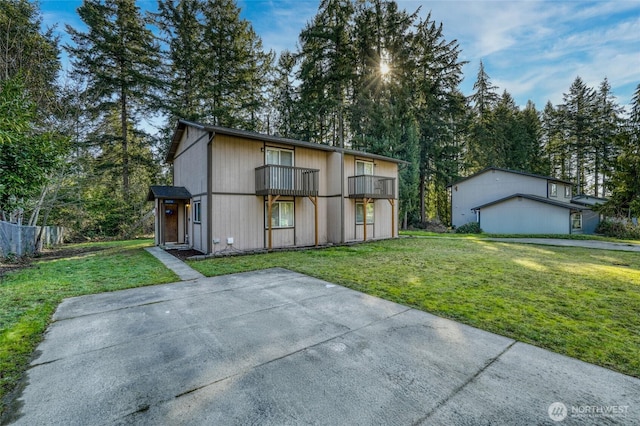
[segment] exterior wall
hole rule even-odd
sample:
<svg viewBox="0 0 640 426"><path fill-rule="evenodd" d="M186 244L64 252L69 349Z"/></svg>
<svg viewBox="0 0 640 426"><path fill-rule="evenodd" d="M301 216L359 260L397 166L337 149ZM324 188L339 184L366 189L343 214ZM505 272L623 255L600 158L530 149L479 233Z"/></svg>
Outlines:
<svg viewBox="0 0 640 426"><path fill-rule="evenodd" d="M582 234L595 234L595 231L600 222L600 214L591 210L582 210Z"/></svg>
<svg viewBox="0 0 640 426"><path fill-rule="evenodd" d="M489 233L520 234L570 234L570 210L564 208L517 197L501 203L483 208L480 213L480 225L483 231Z"/></svg>
<svg viewBox="0 0 640 426"><path fill-rule="evenodd" d="M264 214L263 197L231 194L213 194L212 199L212 240L220 239L220 244L213 248L217 251L226 248L228 238L234 238L233 247L239 250L250 250L264 247L263 231L264 227Z"/></svg>
<svg viewBox="0 0 640 426"><path fill-rule="evenodd" d="M343 205L350 201L342 196L341 178L342 172L342 153L328 152L326 163L326 173L321 173L320 179L325 181L326 193L322 195L326 196L326 209L325 217L323 221L327 230L327 241L333 243L341 243L345 241L343 234L343 230L345 218L342 213Z"/></svg>
<svg viewBox="0 0 640 426"><path fill-rule="evenodd" d="M187 127L183 138L174 157L173 168L173 186L182 186L188 189L194 198L200 195L206 194L207 188L207 147L209 139L209 133L192 127Z"/></svg>
<svg viewBox="0 0 640 426"><path fill-rule="evenodd" d="M363 239L362 225L355 226L355 200L348 198L348 177L355 175L355 156L341 153L279 143L265 142L217 133L209 144L209 132L188 125L174 157L174 186L184 186L192 195L189 218L185 217L184 206L179 211L179 225L180 239L185 237L185 223L189 244L195 249L206 252L211 242L213 252L227 249L227 238L234 238L233 249L248 250L266 248L268 243L268 229L266 225L266 196L256 196L255 169L266 164L266 147L278 147L294 150L294 166L319 170L318 223L318 244L324 244ZM307 197L280 197L279 201L294 200L295 228L272 229L272 247L309 246L315 244L315 210L313 202ZM377 199L375 203L375 224L368 225L367 239L391 237L391 204L385 199ZM375 175L395 177L397 195L397 163L376 159ZM201 223L193 223L193 204L201 202ZM211 149L210 194L207 179L208 149ZM393 235L397 235L398 223L397 217L398 207L396 202L395 207L396 220ZM219 244L212 245L214 240L220 240ZM206 227L211 224L210 234ZM208 234L213 241L207 242Z"/></svg>
<svg viewBox="0 0 640 426"><path fill-rule="evenodd" d="M549 181L548 184L548 198L555 201L561 202L570 203L572 198L572 190L571 186L561 182ZM554 196L552 191L554 184L556 189L556 195Z"/></svg>
<svg viewBox="0 0 640 426"><path fill-rule="evenodd" d="M547 180L529 176L497 170L488 170L483 173L453 185L451 189L452 219L452 226L458 227L467 223L476 221L476 215L472 208L518 193L523 193L535 195L542 197L547 197Z"/></svg>
<svg viewBox="0 0 640 426"><path fill-rule="evenodd" d="M379 176L396 177L396 197L398 194L398 167L396 163L377 159L373 160L354 156L347 153L344 158L345 177L343 181L343 186L342 190L345 197L344 210L345 236L345 241L362 241L364 238L364 224L356 225L356 202L363 201L348 198L348 177L356 175L356 160L371 161L374 163L374 175ZM372 239L377 239L392 238L392 233L391 223L392 219L392 212L391 205L387 199L376 199L374 202L374 224L367 224L367 240ZM398 236L398 203L396 199L394 207L394 226L393 235Z"/></svg>

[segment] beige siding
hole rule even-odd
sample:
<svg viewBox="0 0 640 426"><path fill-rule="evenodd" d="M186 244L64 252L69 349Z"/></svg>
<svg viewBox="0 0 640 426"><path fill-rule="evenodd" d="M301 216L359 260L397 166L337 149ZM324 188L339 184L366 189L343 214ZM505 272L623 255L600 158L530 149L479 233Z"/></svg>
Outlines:
<svg viewBox="0 0 640 426"><path fill-rule="evenodd" d="M371 161L365 157L358 157L351 155L345 155L345 176L343 182L343 189L345 196L345 208L344 212L345 232L345 237L346 241L359 241L364 239L364 225L356 225L356 203L362 200L348 199L348 177L356 175L356 160ZM391 205L387 199L376 199L374 202L374 225L367 225L367 240L373 239L392 238L392 212ZM398 197L398 181L397 164L392 162L377 159L373 161L374 163L374 175L379 176L393 177L396 178L396 197ZM393 235L397 237L398 227L398 203L396 198L394 210L394 228Z"/></svg>
<svg viewBox="0 0 640 426"><path fill-rule="evenodd" d="M213 144L212 188L214 193L251 194L255 194L255 168L264 165L264 153L262 152L263 144L259 142L225 135L216 135Z"/></svg>
<svg viewBox="0 0 640 426"><path fill-rule="evenodd" d="M239 250L250 250L263 247L264 207L263 197L259 197L254 195L238 195L216 194L212 197L213 203L213 216L212 239L220 239L221 243L216 247L216 251L226 248L226 242L229 237L234 238L234 242L233 247Z"/></svg>
<svg viewBox="0 0 640 426"><path fill-rule="evenodd" d="M201 194L205 193L207 189L206 181L207 177L207 146L209 138L208 133L188 126L182 141L179 145L174 160L174 178L173 185L186 187L192 195Z"/></svg>
<svg viewBox="0 0 640 426"><path fill-rule="evenodd" d="M263 248L268 244L265 223L265 197L255 195L255 169L265 164L265 146L292 148L294 152L294 167L319 169L319 191L317 215L319 245L363 239L363 225L355 226L355 200L348 199L348 177L355 174L355 156L303 147L292 147L286 144L245 139L241 137L216 134L211 145L211 194L207 194L207 156L209 133L188 126L174 158L174 186L185 186L194 196L192 202L201 201L201 224L196 224L189 218L189 242L196 249L206 252L208 244L207 224L211 223L211 240L219 239L221 243L214 247L215 251L227 249L227 238L234 238L233 248L239 250L250 250ZM294 198L295 210L295 229L272 229L272 247L309 246L315 243L315 226L316 216L313 202L307 197ZM375 224L368 226L367 239L391 237L391 206L387 200L375 200ZM375 175L397 177L397 164L375 159ZM180 223L185 223L183 208L180 212ZM212 206L206 205L211 198Z"/></svg>
<svg viewBox="0 0 640 426"><path fill-rule="evenodd" d="M315 211L314 205L310 199L306 197L300 197L295 199L295 216L296 238L295 245L302 246L307 246L314 245L315 241ZM319 244L325 244L328 242L327 233L327 198L318 198L318 240Z"/></svg>

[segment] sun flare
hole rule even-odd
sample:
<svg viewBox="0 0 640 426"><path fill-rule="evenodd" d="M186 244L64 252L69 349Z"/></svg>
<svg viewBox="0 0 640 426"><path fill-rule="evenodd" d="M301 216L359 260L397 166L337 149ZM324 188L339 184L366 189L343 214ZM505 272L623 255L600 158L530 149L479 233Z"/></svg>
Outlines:
<svg viewBox="0 0 640 426"><path fill-rule="evenodd" d="M390 68L389 64L385 62L381 62L380 65L380 73L384 76L385 76L390 73Z"/></svg>

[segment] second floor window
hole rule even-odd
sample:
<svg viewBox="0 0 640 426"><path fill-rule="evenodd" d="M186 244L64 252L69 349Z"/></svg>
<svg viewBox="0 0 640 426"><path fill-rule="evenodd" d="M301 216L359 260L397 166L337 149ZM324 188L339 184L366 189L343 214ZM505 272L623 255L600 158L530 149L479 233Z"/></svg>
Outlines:
<svg viewBox="0 0 640 426"><path fill-rule="evenodd" d="M565 186L564 189L564 197L567 198L571 198L571 187L569 186Z"/></svg>
<svg viewBox="0 0 640 426"><path fill-rule="evenodd" d="M290 150L276 148L272 148L268 147L266 150L266 164L270 165L293 166L294 164L294 151Z"/></svg>
<svg viewBox="0 0 640 426"><path fill-rule="evenodd" d="M557 184L553 183L551 183L550 186L550 196L553 197L557 197Z"/></svg>
<svg viewBox="0 0 640 426"><path fill-rule="evenodd" d="M274 167L270 169L269 178L269 187L273 189L293 189L293 169L289 168L294 166L294 152L290 150L275 148L266 148L266 165L284 166L286 167Z"/></svg>
<svg viewBox="0 0 640 426"><path fill-rule="evenodd" d="M356 160L356 175L373 175L374 173L374 166L373 162Z"/></svg>

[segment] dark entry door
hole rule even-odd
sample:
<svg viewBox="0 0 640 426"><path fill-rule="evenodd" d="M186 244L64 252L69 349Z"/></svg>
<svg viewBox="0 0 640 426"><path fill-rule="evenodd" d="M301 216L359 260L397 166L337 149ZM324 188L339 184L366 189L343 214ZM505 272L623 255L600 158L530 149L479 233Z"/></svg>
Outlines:
<svg viewBox="0 0 640 426"><path fill-rule="evenodd" d="M177 205L165 205L165 243L178 241L178 212Z"/></svg>

